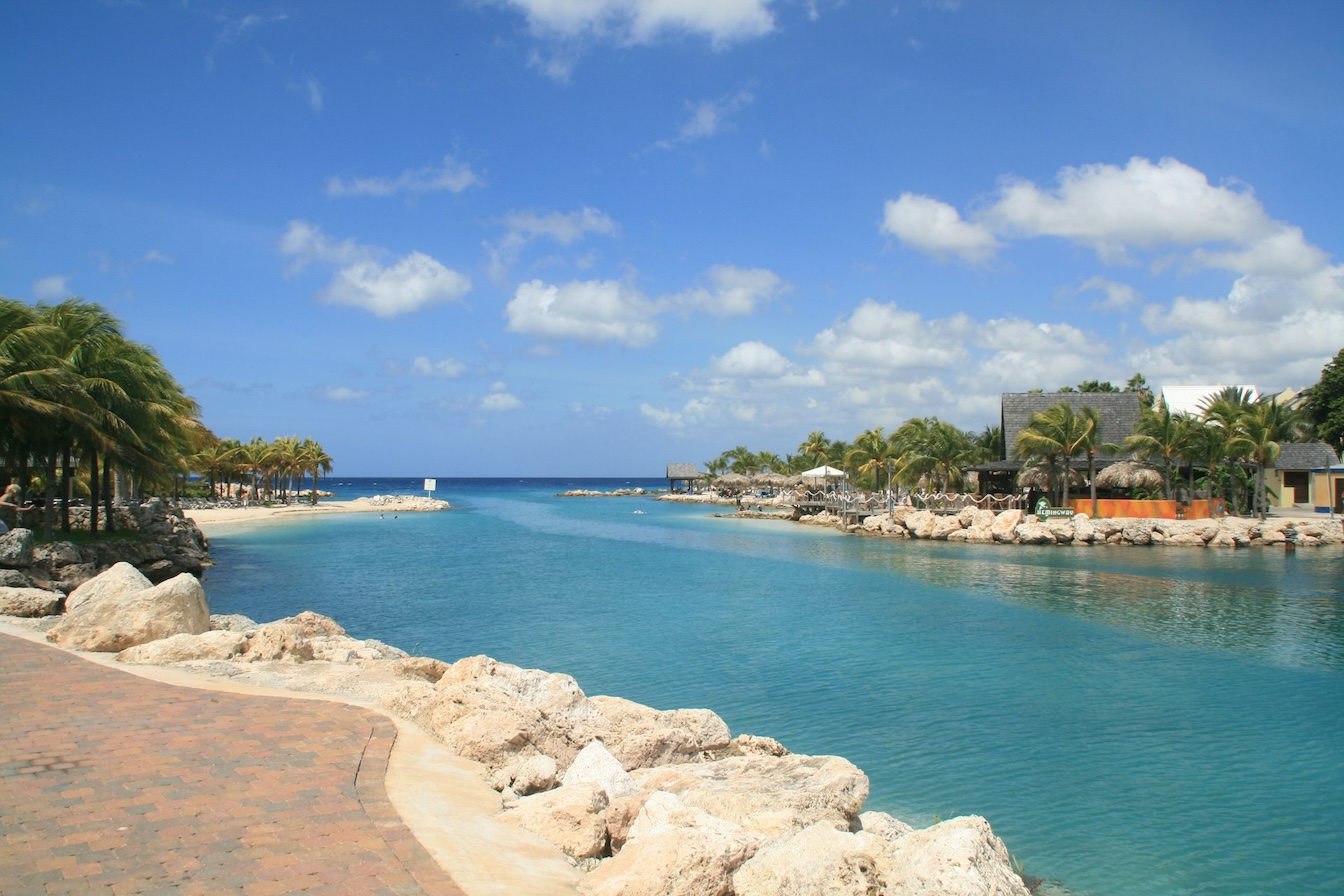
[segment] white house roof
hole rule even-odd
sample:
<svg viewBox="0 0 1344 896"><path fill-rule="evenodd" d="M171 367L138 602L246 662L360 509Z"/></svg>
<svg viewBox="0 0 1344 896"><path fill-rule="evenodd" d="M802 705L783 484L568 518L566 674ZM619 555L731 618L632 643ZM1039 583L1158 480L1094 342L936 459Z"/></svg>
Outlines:
<svg viewBox="0 0 1344 896"><path fill-rule="evenodd" d="M1187 413L1198 417L1202 412L1201 405L1214 395L1229 387L1229 385L1191 385L1189 386L1164 386L1162 390L1162 399L1167 408L1173 413ZM1258 399L1258 392L1253 385L1234 385L1233 387L1248 391L1253 401Z"/></svg>

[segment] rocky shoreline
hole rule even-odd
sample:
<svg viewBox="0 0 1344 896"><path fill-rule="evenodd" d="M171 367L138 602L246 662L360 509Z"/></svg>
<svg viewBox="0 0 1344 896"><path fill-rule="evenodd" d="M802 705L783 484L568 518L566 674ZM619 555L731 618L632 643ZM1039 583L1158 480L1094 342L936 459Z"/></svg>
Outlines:
<svg viewBox="0 0 1344 896"><path fill-rule="evenodd" d="M918 830L884 813L864 811L869 779L841 757L796 755L769 737L733 735L720 717L705 708L662 711L614 697L587 696L568 675L519 668L481 655L448 662L410 655L381 641L353 639L333 620L310 612L263 625L239 616L211 616L200 581L187 572L156 585L129 564L121 562L66 594L50 592L58 614L30 612L32 618L7 620L44 633L47 640L67 649L113 653L121 663L173 667L222 679L341 696L415 723L453 752L479 764L479 772L499 794L499 817L550 842L584 872L576 890L591 896L690 894L773 896L810 893L1023 896L1029 892L1003 844L983 818L968 815ZM0 588L0 613L12 616L27 603L10 592L33 589Z"/></svg>

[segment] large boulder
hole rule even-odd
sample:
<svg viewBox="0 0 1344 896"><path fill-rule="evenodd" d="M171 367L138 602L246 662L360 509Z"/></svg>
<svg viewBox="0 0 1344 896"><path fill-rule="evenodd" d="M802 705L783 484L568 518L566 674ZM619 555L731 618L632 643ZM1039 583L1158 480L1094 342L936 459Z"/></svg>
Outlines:
<svg viewBox="0 0 1344 896"><path fill-rule="evenodd" d="M600 712L601 720L595 723L603 729L602 738L611 752L628 769L653 766L701 758L707 752L725 748L731 740L730 728L717 714L705 709L685 709L661 711L621 698L605 696L595 696L588 699L588 704Z"/></svg>
<svg viewBox="0 0 1344 896"><path fill-rule="evenodd" d="M924 830L911 832L893 842L887 854L890 864L887 893L891 896L1029 896L1029 891L1021 877L1013 871L1010 857L1003 841L994 834L986 820L978 816L965 816L951 819Z"/></svg>
<svg viewBox="0 0 1344 896"><path fill-rule="evenodd" d="M630 775L621 764L606 748L601 740L593 740L583 748L565 773L561 783L566 786L581 783L596 784L613 800L639 792Z"/></svg>
<svg viewBox="0 0 1344 896"><path fill-rule="evenodd" d="M1001 512L996 516L991 528L991 534L994 541L1001 543L1010 543L1016 541L1016 529L1022 521L1023 513L1021 509L1010 509Z"/></svg>
<svg viewBox="0 0 1344 896"><path fill-rule="evenodd" d="M66 605L66 613L72 613L86 603L105 600L124 600L130 595L153 587L153 583L137 569L128 562L118 562L99 575L83 583L70 593Z"/></svg>
<svg viewBox="0 0 1344 896"><path fill-rule="evenodd" d="M733 892L732 875L758 848L758 840L738 825L686 804L672 793L656 792L645 802L629 832L629 837L615 857L605 861L579 884L579 891L590 896L727 896Z"/></svg>
<svg viewBox="0 0 1344 896"><path fill-rule="evenodd" d="M0 587L0 615L23 617L45 617L59 614L61 605L66 596L61 592L28 587Z"/></svg>
<svg viewBox="0 0 1344 896"><path fill-rule="evenodd" d="M174 663L201 660L228 660L238 657L247 648L248 640L245 634L238 632L214 630L195 635L180 634L128 648L118 653L116 658L119 662L141 665L166 665Z"/></svg>
<svg viewBox="0 0 1344 896"><path fill-rule="evenodd" d="M553 758L562 774L588 743L599 738L626 769L654 764L691 761L728 746L729 730L720 718L707 710L660 711L617 698L587 697L571 676L521 668L481 656L462 659L444 669L429 700L402 701L402 708L457 753L498 770L520 758L542 753Z"/></svg>
<svg viewBox="0 0 1344 896"><path fill-rule="evenodd" d="M0 567L15 569L22 569L32 565L35 539L33 531L29 529L18 527L0 535Z"/></svg>
<svg viewBox="0 0 1344 896"><path fill-rule="evenodd" d="M505 806L504 816L518 825L543 837L575 859L598 858L606 852L608 843L606 812L609 801L601 786L590 783L575 783L521 798Z"/></svg>
<svg viewBox="0 0 1344 896"><path fill-rule="evenodd" d="M124 649L177 634L200 634L210 630L210 619L204 591L198 580L190 574L183 573L158 585L137 591L117 591L104 594L80 604L73 611L69 611L47 633L48 640L68 648L100 652L119 652Z"/></svg>
<svg viewBox="0 0 1344 896"><path fill-rule="evenodd" d="M678 795L685 803L735 823L763 839L784 839L818 821L847 828L857 818L870 789L868 778L860 769L841 757L789 755L779 757L755 755L632 771L631 775L637 785L645 791L664 790Z"/></svg>
<svg viewBox="0 0 1344 896"><path fill-rule="evenodd" d="M733 880L735 896L811 896L816 893L832 896L866 896L889 893L886 855L889 844L880 837L865 831L851 833L826 823L819 823L808 827L788 839L764 848L738 870Z"/></svg>

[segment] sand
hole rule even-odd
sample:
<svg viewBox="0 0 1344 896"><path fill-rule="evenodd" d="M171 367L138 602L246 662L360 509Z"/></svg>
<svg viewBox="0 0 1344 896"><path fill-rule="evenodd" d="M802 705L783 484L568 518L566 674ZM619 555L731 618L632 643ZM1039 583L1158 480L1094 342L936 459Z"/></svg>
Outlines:
<svg viewBox="0 0 1344 896"><path fill-rule="evenodd" d="M255 525L292 519L296 516L338 513L392 513L429 512L450 509L451 505L445 501L419 496L404 496L380 496L343 501L323 499L316 505L298 501L287 504L255 505L244 507L227 507L188 509L183 512L206 534L231 527Z"/></svg>

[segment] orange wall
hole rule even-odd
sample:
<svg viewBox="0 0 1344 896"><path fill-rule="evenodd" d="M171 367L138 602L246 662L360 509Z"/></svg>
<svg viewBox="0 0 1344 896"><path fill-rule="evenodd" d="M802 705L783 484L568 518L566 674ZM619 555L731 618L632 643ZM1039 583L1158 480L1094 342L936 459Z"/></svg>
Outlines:
<svg viewBox="0 0 1344 896"><path fill-rule="evenodd" d="M1177 502L1173 500L1145 500L1097 499L1097 517L1111 517L1169 519L1177 519ZM1209 502L1205 499L1198 499L1185 508L1184 519L1202 519L1209 518ZM1077 513L1091 514L1091 498L1075 499L1069 503ZM1215 516L1222 514L1224 502L1220 499L1215 499L1214 504Z"/></svg>

